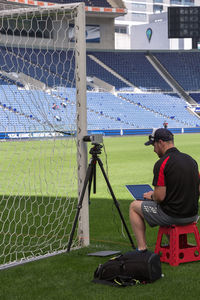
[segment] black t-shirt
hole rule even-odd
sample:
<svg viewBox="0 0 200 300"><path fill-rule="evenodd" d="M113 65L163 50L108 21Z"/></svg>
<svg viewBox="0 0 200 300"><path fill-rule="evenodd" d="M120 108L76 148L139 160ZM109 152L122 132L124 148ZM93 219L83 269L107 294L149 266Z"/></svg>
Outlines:
<svg viewBox="0 0 200 300"><path fill-rule="evenodd" d="M161 157L155 164L154 169L154 173L153 186L166 186L166 196L164 200L160 203L162 210L168 215L174 217L179 217L181 218L194 216L198 214L199 185L199 175L198 166L196 162L193 158L186 154L182 153L174 147L167 150L163 157Z"/></svg>

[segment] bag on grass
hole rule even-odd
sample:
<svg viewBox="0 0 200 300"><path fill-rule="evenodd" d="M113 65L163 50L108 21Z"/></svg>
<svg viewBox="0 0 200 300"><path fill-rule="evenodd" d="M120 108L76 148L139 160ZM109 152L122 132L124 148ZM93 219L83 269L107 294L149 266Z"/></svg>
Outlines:
<svg viewBox="0 0 200 300"><path fill-rule="evenodd" d="M153 282L161 277L162 274L160 256L148 250L144 252L135 251L131 251L113 258L103 264L100 264L94 273L94 277L93 282L116 286L120 286L125 287L134 285L138 283L148 283Z"/></svg>

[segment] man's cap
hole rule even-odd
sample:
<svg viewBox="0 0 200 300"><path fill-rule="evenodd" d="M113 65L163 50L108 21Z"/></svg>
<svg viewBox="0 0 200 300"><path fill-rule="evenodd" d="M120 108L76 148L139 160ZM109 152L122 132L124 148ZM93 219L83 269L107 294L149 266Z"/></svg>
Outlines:
<svg viewBox="0 0 200 300"><path fill-rule="evenodd" d="M146 146L150 145L154 145L154 143L160 140L165 141L173 141L174 137L172 133L172 132L165 128L160 128L158 129L154 129L151 135L149 135L149 139L145 144Z"/></svg>

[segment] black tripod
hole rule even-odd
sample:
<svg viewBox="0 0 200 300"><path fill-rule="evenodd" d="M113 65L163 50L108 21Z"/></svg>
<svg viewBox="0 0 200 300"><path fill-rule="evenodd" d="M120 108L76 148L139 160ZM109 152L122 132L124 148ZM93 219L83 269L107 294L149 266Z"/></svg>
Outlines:
<svg viewBox="0 0 200 300"><path fill-rule="evenodd" d="M103 164L98 155L101 154L101 149L103 146L99 144L93 144L95 145L91 148L89 153L93 156L92 157L88 166L85 179L80 198L77 208L77 210L70 237L67 249L67 252L71 251L70 250L74 234L78 220L81 208L82 208L82 204L87 186L89 182L89 197L90 195L91 185L93 179L93 190L95 194L96 192L96 165L98 161L98 163L100 167L106 182L109 190L114 201L114 203L119 213L120 217L125 229L131 244L132 248L135 249L135 246L124 219L120 209L119 204L114 194L104 169Z"/></svg>

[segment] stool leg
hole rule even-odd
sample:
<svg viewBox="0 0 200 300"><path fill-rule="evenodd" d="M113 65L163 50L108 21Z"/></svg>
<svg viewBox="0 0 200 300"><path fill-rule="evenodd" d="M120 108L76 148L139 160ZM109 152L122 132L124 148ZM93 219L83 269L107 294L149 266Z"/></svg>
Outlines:
<svg viewBox="0 0 200 300"><path fill-rule="evenodd" d="M195 237L198 250L200 256L200 235L196 224L194 227L194 233Z"/></svg>
<svg viewBox="0 0 200 300"><path fill-rule="evenodd" d="M162 232L160 227L159 229L157 237L157 240L155 249L155 253L158 254L160 254L159 251L160 253L160 249L162 240Z"/></svg>
<svg viewBox="0 0 200 300"><path fill-rule="evenodd" d="M174 266L178 266L179 265L179 261L178 257L179 253L178 254L179 244L179 236L178 231L176 226L172 228L170 238L170 262L169 260L170 265Z"/></svg>

